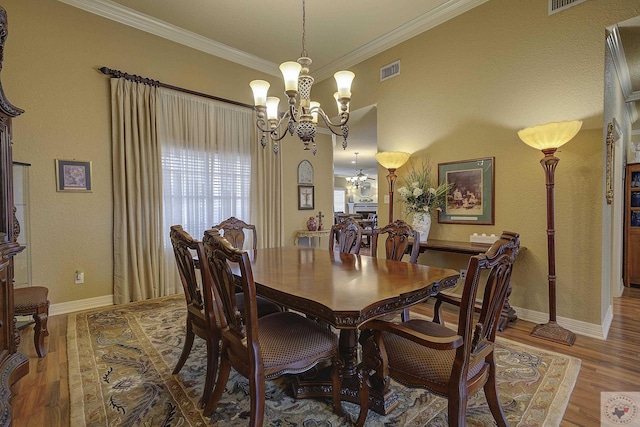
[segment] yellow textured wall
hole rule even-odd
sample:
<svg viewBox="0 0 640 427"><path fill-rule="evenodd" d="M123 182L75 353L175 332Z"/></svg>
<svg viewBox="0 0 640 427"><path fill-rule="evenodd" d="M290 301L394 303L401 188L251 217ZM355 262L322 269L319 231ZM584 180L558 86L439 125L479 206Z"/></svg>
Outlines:
<svg viewBox="0 0 640 427"><path fill-rule="evenodd" d="M271 78L255 71L97 16L54 0L8 0L1 3L8 13L9 31L2 73L2 83L9 100L27 112L14 121L14 160L30 163L33 284L49 286L49 298L53 304L112 294L112 226L111 123L109 78L98 71L97 67L104 66L156 79L166 83L251 104L252 97L248 82L256 78ZM93 193L56 193L54 161L56 159L93 160ZM85 270L85 284L74 285L74 272L78 269Z"/></svg>
<svg viewBox="0 0 640 427"><path fill-rule="evenodd" d="M640 14L640 4L634 0L589 1L548 17L546 0L515 1L509 0L492 0L456 18L351 68L356 74L351 109L376 103L378 110L378 147L380 151L408 151L416 158L427 156L435 163L495 156L495 226L432 224L431 238L467 241L473 232L499 234L502 229L520 232L522 245L528 248L519 259L512 279L513 289L511 305L547 313L547 273L546 196L543 170L539 164L542 154L521 142L517 135L518 129L551 121L579 119L584 121L583 130L557 153L560 160L556 173L556 238L558 289L558 315L595 324L601 324L601 259L602 247L601 208L604 198L602 184L602 148L605 27ZM379 68L396 60L401 60L401 75L383 82L378 82ZM460 258L447 259L441 255L422 255L421 262L461 265ZM381 178L379 194L386 194L388 186ZM402 217L396 201L395 217ZM379 177L387 173L379 167ZM380 213L387 210L381 202Z"/></svg>

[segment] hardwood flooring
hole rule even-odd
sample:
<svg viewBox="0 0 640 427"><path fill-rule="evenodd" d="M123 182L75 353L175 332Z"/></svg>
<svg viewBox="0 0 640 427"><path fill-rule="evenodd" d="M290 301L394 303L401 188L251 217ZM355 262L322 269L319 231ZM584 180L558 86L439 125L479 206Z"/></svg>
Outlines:
<svg viewBox="0 0 640 427"><path fill-rule="evenodd" d="M607 342L578 335L575 345L570 347L533 338L528 335L534 325L520 320L501 333L503 337L541 348L578 357L582 360L582 366L561 426L600 426L600 391L640 391L640 289L626 288L623 297L614 299L614 317ZM66 345L67 315L62 315L49 318L50 336L46 339L47 355L44 359L37 359L33 342L33 329L29 327L21 332L20 351L29 356L30 372L14 386L12 401L14 427L69 426L69 398ZM428 315L432 312L428 303L415 308L418 312Z"/></svg>

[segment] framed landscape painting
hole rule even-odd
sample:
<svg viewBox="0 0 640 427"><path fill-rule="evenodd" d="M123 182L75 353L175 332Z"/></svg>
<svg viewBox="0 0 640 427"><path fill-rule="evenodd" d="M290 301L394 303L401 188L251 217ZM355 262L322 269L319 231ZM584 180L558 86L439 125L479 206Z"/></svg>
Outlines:
<svg viewBox="0 0 640 427"><path fill-rule="evenodd" d="M485 158L445 163L438 164L438 181L440 185L446 183L450 185L445 206L438 216L438 223L445 223L489 225L494 225L494 198L494 179L495 173L493 157Z"/></svg>

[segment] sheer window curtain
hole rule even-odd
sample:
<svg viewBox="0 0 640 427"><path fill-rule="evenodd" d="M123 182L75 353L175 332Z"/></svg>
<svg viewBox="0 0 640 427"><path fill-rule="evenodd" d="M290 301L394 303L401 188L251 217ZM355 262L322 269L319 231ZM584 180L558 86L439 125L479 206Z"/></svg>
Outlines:
<svg viewBox="0 0 640 427"><path fill-rule="evenodd" d="M180 284L169 235L169 227L178 223L195 238L201 239L205 230L229 217L234 216L249 222L251 217L252 169L252 110L245 108L221 103L161 88L159 92L159 137L161 141L164 212L164 223L165 275L172 278L175 283Z"/></svg>

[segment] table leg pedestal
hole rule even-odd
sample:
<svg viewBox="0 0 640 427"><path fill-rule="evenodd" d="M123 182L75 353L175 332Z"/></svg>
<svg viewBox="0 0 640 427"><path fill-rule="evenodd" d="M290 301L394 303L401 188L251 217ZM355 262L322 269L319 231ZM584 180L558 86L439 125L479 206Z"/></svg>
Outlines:
<svg viewBox="0 0 640 427"><path fill-rule="evenodd" d="M343 362L341 400L359 404L360 400L359 394L360 386L358 374L359 368L357 360L357 329L340 329L340 352ZM332 398L331 365L323 368L312 370L296 376L293 383L294 397L299 398ZM384 390L374 386L369 393L369 409L383 415L388 414L399 405L397 394L388 388Z"/></svg>

